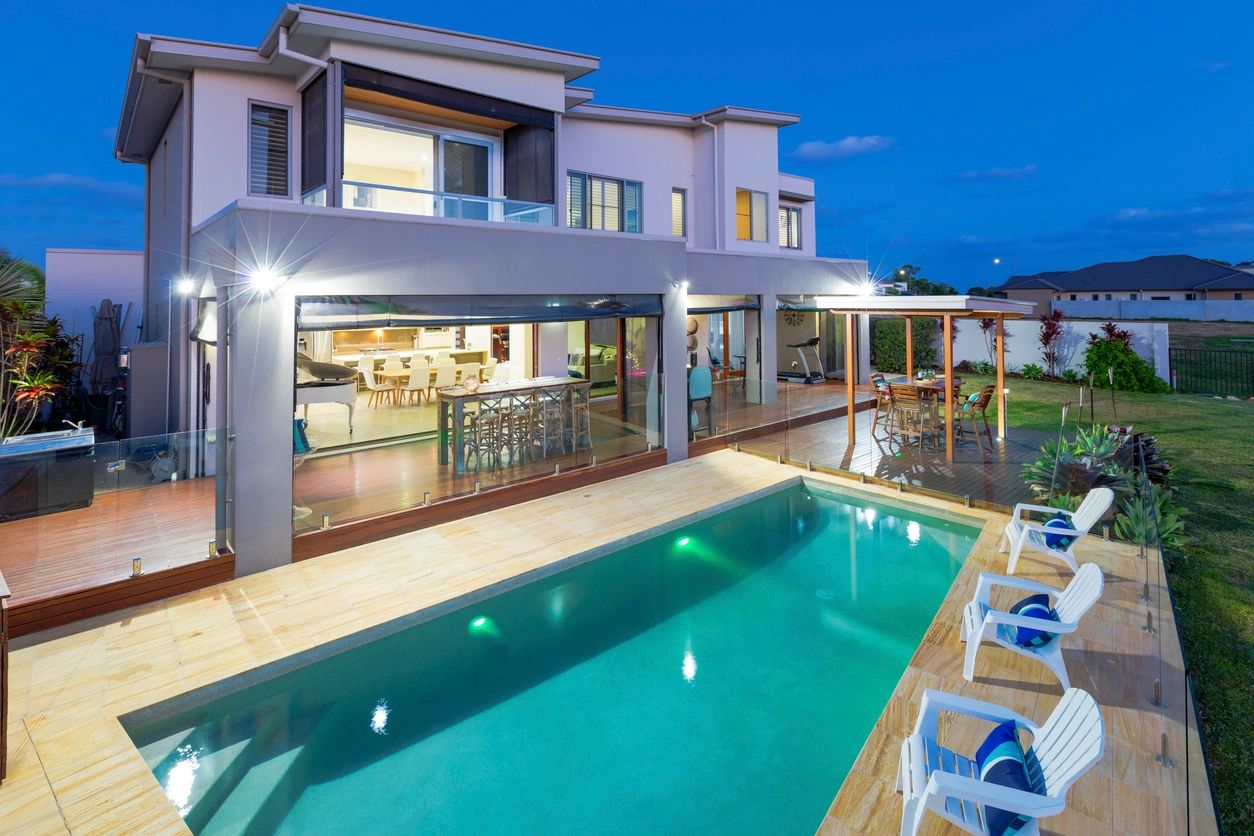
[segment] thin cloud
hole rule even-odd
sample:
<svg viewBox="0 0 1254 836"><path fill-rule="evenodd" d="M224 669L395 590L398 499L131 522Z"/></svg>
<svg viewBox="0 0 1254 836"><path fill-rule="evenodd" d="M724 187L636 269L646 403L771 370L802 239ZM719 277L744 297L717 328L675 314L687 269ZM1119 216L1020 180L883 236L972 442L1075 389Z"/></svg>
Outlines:
<svg viewBox="0 0 1254 836"><path fill-rule="evenodd" d="M59 189L85 192L130 201L142 200L144 192L142 185L126 182L102 180L94 177L56 172L26 176L11 174L0 174L0 187L26 190Z"/></svg>
<svg viewBox="0 0 1254 836"><path fill-rule="evenodd" d="M1025 165L1009 167L997 167L980 170L967 170L957 175L945 178L941 178L941 182L971 183L980 182L1004 182L1025 180L1037 173L1038 168L1033 162Z"/></svg>
<svg viewBox="0 0 1254 836"><path fill-rule="evenodd" d="M814 140L804 142L788 156L808 163L819 164L882 152L893 146L897 140L893 137L874 135L861 136L851 135L834 142Z"/></svg>

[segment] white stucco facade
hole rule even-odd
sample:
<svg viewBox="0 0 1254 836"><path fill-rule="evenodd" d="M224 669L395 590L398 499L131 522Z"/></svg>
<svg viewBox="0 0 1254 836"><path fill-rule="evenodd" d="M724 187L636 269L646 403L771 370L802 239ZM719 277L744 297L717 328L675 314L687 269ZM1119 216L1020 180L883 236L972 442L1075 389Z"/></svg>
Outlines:
<svg viewBox="0 0 1254 836"><path fill-rule="evenodd" d="M502 295L646 295L658 305L647 331L656 342L658 389L649 400L662 411L648 431L674 461L687 456L686 320L689 294L750 296L759 306L743 316L747 398L769 402L775 397L777 360L776 307L780 295L854 295L867 276L864 261L816 258L814 183L779 170L779 131L799 120L793 115L731 106L686 115L599 105L589 89L569 85L600 66L592 56L288 5L257 48L139 36L135 66L124 102L117 154L149 167L145 304L156 311L176 279L189 277L219 304L213 425L232 427L234 444L218 466L220 490L230 497L229 528L244 573L290 559L292 392L296 312L301 297L432 296L464 298L469 317L478 299ZM433 134L440 155L442 134L480 137L494 154L490 191L474 194L508 211L507 201L551 207L542 223L507 223L508 214L479 219L441 210L400 213L352 202L344 170L345 112L364 110L394 130ZM619 182L623 206L608 202L596 212L623 212L617 228L570 228L566 181L571 171ZM286 149L268 145L264 161L250 160L251 105L282 108L288 115ZM535 333L539 372L566 373L565 330L542 322ZM765 194L765 218L754 216L755 241L738 234L737 189ZM250 176L284 158L287 194L250 195ZM180 404L205 383L204 364L191 357L176 361ZM800 211L800 248L781 247L777 209L783 204ZM445 194L440 183L412 205L463 206L467 195ZM673 234L672 195L679 188L686 194L685 235ZM259 271L278 276L278 290L257 292L249 283ZM195 305L177 305L173 333L186 333ZM626 208L627 184L639 184L639 207ZM160 193L164 211L150 205Z"/></svg>

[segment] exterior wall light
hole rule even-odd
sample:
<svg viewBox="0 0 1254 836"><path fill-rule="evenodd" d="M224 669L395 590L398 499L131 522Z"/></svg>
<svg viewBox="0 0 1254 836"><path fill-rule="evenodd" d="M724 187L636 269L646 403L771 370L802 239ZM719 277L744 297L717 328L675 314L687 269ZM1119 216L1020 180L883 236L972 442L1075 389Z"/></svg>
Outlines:
<svg viewBox="0 0 1254 836"><path fill-rule="evenodd" d="M254 269L248 272L247 277L250 284L258 291L264 293L272 292L282 285L286 279L271 267L263 266Z"/></svg>
<svg viewBox="0 0 1254 836"><path fill-rule="evenodd" d="M672 287L678 289L687 290L689 286L689 281L686 279L682 280L676 280L672 281Z"/></svg>
<svg viewBox="0 0 1254 836"><path fill-rule="evenodd" d="M174 289L179 295L186 296L190 295L195 289L196 285L195 280L190 277L183 277L174 282Z"/></svg>

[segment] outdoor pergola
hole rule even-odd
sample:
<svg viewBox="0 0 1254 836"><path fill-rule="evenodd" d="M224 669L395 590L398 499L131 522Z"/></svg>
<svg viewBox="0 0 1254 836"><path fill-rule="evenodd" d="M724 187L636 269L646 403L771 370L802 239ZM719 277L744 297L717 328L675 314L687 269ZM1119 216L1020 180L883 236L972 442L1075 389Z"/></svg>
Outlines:
<svg viewBox="0 0 1254 836"><path fill-rule="evenodd" d="M953 341L955 320L977 320L990 318L996 320L996 394L998 406L998 438L1006 438L1005 381L1005 320L1033 315L1033 303L973 296L887 296L876 295L851 297L816 297L816 306L845 316L845 334L853 334L853 316L863 314L881 316L903 317L906 321L905 335L906 373L908 379L914 379L912 322L916 316L942 320L943 367L945 380L945 439L946 461L954 461L953 449L955 404L953 389ZM854 342L847 338L845 342L846 389L847 393L849 446L853 446L855 438L854 385Z"/></svg>

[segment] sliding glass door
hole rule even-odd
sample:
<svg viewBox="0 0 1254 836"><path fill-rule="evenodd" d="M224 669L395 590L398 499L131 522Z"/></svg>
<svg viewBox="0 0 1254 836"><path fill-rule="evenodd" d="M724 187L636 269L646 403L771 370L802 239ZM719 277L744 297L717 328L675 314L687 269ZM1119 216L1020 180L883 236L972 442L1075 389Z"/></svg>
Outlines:
<svg viewBox="0 0 1254 836"><path fill-rule="evenodd" d="M486 142L460 138L441 137L442 191L460 197L446 199L443 215L475 220L490 220L491 203L487 200L476 200L464 196L475 196L486 198L490 197L490 145Z"/></svg>

